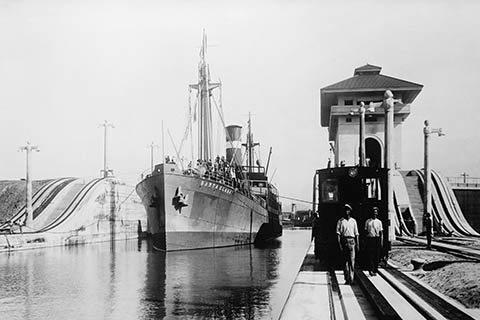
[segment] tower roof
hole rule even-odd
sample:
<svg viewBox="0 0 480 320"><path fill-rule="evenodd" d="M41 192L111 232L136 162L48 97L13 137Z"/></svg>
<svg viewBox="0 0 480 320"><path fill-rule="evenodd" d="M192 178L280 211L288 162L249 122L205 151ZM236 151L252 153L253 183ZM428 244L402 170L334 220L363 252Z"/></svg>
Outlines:
<svg viewBox="0 0 480 320"><path fill-rule="evenodd" d="M382 68L377 66L371 65L367 63L366 65L359 67L354 70L354 77L355 75L374 74L379 74Z"/></svg>
<svg viewBox="0 0 480 320"><path fill-rule="evenodd" d="M401 97L404 103L408 104L413 102L422 89L423 85L380 74L382 68L374 65L367 64L354 70L354 76L321 89L321 126L329 126L330 107L337 102L338 95L365 93L378 94L390 89L393 92L395 97Z"/></svg>

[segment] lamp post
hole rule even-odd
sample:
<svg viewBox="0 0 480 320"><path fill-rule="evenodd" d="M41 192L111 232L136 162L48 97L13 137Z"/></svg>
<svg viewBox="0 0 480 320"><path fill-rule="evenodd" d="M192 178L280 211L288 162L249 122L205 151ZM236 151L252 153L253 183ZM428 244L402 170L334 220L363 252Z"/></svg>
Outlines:
<svg viewBox="0 0 480 320"><path fill-rule="evenodd" d="M425 176L424 201L424 223L426 227L427 249L431 249L431 245L433 229L433 221L431 212L432 208L431 189L431 169L429 161L429 138L432 133L436 133L440 136L446 135L443 133L441 128L436 129L430 128L428 119L423 122L425 126L423 130L424 134L424 172Z"/></svg>
<svg viewBox="0 0 480 320"><path fill-rule="evenodd" d="M402 104L402 99L394 99L393 94L390 90L385 90L383 102L379 103L370 103L369 108L383 107L385 112L385 132L384 141L385 145L384 160L384 168L388 169L387 189L388 213L388 223L389 241L395 240L395 229L393 223L395 214L395 210L393 200L393 186L392 182L394 165L393 167L392 140L394 124L394 107L396 102ZM364 140L361 136L360 140ZM360 128L361 133L363 128ZM361 147L362 143L360 143Z"/></svg>
<svg viewBox="0 0 480 320"><path fill-rule="evenodd" d="M389 240L392 241L395 239L395 231L393 223L394 220L395 210L393 202L393 185L392 181L393 177L393 168L392 145L392 141L394 122L394 103L396 102L393 98L393 94L390 90L386 90L384 94L384 98L383 105L385 112L385 152L384 165L388 170L387 188L388 196L387 198L388 202L388 213L389 223L388 227L389 235Z"/></svg>
<svg viewBox="0 0 480 320"><path fill-rule="evenodd" d="M27 144L28 145L20 147L20 151L26 151L26 213L25 226L30 227L32 223L33 219L32 193L32 189L31 168L31 152L33 151L40 152L39 148L36 146L32 146L29 141Z"/></svg>
<svg viewBox="0 0 480 320"><path fill-rule="evenodd" d="M109 173L113 173L113 170L109 169L108 170L107 153L107 142L108 142L107 138L108 128L115 128L113 124L112 123L108 123L106 119L104 122L104 123L99 125L99 127L104 127L104 166L103 170L100 171L103 172L103 177L105 178L109 176Z"/></svg>
<svg viewBox="0 0 480 320"><path fill-rule="evenodd" d="M463 183L466 184L466 179L469 175L465 172L460 175L463 177Z"/></svg>
<svg viewBox="0 0 480 320"><path fill-rule="evenodd" d="M388 168L387 189L388 213L388 227L389 241L395 240L395 229L393 223L395 214L395 210L393 198L393 168L394 170L393 162L392 147L394 123L394 107L395 103L402 103L402 99L394 99L393 94L390 90L385 90L383 102L379 103L370 103L370 107L383 107L385 112L384 142L385 146L384 159L384 168Z"/></svg>
<svg viewBox="0 0 480 320"><path fill-rule="evenodd" d="M394 109L395 103L402 103L402 99L394 99L393 94L390 90L385 90L383 102L379 103L370 103L370 107L383 107L385 112L385 131L384 142L385 146L384 159L384 168L388 169L387 187L388 215L388 225L389 241L395 240L395 229L393 224L395 213L395 209L393 199L393 168L394 170L393 162L392 147L394 123Z"/></svg>
<svg viewBox="0 0 480 320"><path fill-rule="evenodd" d="M359 154L360 160L359 162L361 167L365 167L365 110L365 106L364 102L361 102L361 105L359 109L359 115L360 113L359 121L360 119L359 128L360 132L359 133L359 140L360 138L359 145Z"/></svg>
<svg viewBox="0 0 480 320"><path fill-rule="evenodd" d="M359 115L359 166L363 167L366 165L365 160L366 156L365 155L365 115L366 111L372 112L374 111L374 107L371 103L368 108L365 107L365 103L361 101L359 109L352 109L350 113L350 115L354 115L356 113L360 114Z"/></svg>

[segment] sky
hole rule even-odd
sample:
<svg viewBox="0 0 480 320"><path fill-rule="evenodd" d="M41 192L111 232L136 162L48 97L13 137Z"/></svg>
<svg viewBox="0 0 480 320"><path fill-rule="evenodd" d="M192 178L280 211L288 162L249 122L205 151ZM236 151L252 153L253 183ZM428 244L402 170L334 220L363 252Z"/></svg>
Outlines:
<svg viewBox="0 0 480 320"><path fill-rule="evenodd" d="M206 30L209 42L207 57L213 81L222 80L224 113L226 123L245 125L251 111L255 139L261 143L259 153L266 164L269 147L273 150L269 173L282 195L307 200L312 198L312 179L315 169L325 167L329 156L328 130L319 124L320 89L352 76L355 68L368 63L382 67L382 74L425 85L412 105L411 114L403 125L403 168L421 168L423 164L423 120L428 119L433 128L441 127L448 135L431 140L431 164L447 176L458 176L465 171L472 177L480 177L480 143L478 102L480 98L480 20L478 16L480 4L474 1L241 1L69 0L0 0L0 180L19 179L25 176L25 153L17 151L29 141L41 151L32 155L32 174L34 179L99 176L103 165L103 129L98 126L106 120L115 126L109 133L109 166L120 177L134 184L150 166L150 143L162 145L162 120L165 128L164 148L166 154L176 155L167 131L178 146L183 135L188 104L188 85L196 82L202 31ZM155 148L155 162L161 161L162 149ZM291 202L284 199L284 208Z"/></svg>

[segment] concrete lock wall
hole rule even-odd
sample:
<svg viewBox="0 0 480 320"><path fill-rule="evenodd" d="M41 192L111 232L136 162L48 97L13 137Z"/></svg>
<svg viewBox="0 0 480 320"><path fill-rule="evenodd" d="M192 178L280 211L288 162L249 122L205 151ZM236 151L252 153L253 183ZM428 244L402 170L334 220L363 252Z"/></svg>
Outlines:
<svg viewBox="0 0 480 320"><path fill-rule="evenodd" d="M59 224L51 229L42 232L19 234L4 234L0 236L0 251L5 251L43 247L69 245L95 242L138 238L138 227L140 222L144 232L146 228L146 213L141 201L135 192L134 187L114 178L108 178L95 185L86 195L71 213L63 215L65 219Z"/></svg>
<svg viewBox="0 0 480 320"><path fill-rule="evenodd" d="M454 193L465 217L469 224L478 232L480 232L480 189L467 189L453 188Z"/></svg>

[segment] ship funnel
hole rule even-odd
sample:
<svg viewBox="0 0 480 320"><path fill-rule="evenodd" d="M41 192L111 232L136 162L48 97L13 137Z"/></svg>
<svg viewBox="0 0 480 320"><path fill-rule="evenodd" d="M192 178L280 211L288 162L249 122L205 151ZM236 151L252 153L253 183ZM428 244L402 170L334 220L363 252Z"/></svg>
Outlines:
<svg viewBox="0 0 480 320"><path fill-rule="evenodd" d="M240 166L242 165L241 140L242 127L238 125L231 125L226 127L226 158L227 162Z"/></svg>

